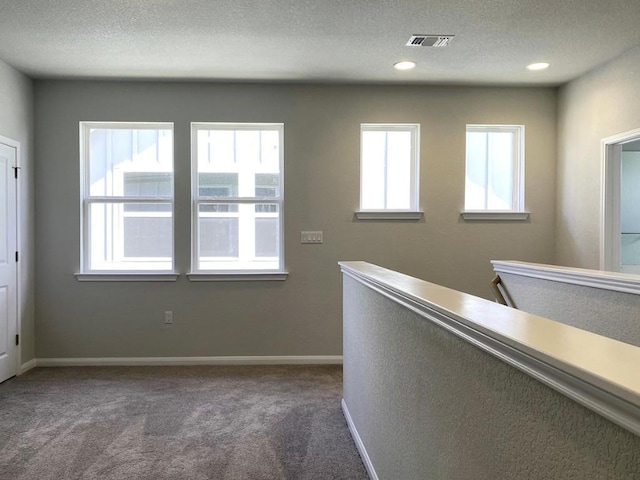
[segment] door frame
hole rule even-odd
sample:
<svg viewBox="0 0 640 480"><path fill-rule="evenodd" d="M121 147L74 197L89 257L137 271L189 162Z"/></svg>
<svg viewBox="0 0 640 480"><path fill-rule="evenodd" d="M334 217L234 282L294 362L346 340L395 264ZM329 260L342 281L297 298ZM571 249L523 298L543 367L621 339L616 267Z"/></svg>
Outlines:
<svg viewBox="0 0 640 480"><path fill-rule="evenodd" d="M601 195L600 236L600 270L619 272L620 268L620 209L621 167L622 145L633 141L640 140L640 128L610 136L602 139L601 144Z"/></svg>
<svg viewBox="0 0 640 480"><path fill-rule="evenodd" d="M21 261L18 261L16 267L16 334L20 335L19 342L14 351L16 356L16 370L15 374L19 375L22 371L21 349L23 340L21 329L21 319L22 315L21 300ZM15 186L15 211L16 233L16 250L21 253L21 235L20 228L21 224L20 220L21 216L20 189L20 176L19 174ZM21 169L21 146L20 142L4 136L0 134L0 143L15 149L16 158L15 161L15 168Z"/></svg>

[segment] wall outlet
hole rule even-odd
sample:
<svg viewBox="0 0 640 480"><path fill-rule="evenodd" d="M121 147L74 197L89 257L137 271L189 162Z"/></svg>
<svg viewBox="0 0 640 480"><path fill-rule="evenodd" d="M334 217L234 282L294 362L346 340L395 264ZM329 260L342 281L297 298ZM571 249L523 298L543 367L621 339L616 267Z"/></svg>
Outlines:
<svg viewBox="0 0 640 480"><path fill-rule="evenodd" d="M173 322L173 311L165 311L164 314L164 323L167 324L172 324Z"/></svg>
<svg viewBox="0 0 640 480"><path fill-rule="evenodd" d="M301 231L301 244L319 244L323 243L323 231Z"/></svg>

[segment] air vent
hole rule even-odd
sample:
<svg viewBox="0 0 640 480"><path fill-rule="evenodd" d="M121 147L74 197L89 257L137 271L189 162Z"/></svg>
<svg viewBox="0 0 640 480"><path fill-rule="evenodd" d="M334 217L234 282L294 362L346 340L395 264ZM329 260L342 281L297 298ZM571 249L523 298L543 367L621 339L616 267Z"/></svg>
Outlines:
<svg viewBox="0 0 640 480"><path fill-rule="evenodd" d="M412 35L406 45L407 46L442 47L447 46L450 42L453 39L454 35Z"/></svg>

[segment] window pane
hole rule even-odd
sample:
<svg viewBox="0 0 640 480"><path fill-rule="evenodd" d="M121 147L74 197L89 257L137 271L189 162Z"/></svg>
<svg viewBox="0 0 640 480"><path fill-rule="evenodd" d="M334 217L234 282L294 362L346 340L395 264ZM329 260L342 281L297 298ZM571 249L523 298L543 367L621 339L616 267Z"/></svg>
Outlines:
<svg viewBox="0 0 640 480"><path fill-rule="evenodd" d="M198 173L198 195L201 197L238 197L238 173Z"/></svg>
<svg viewBox="0 0 640 480"><path fill-rule="evenodd" d="M215 257L231 257L236 258L239 254L239 220L237 214L228 214L223 209L221 214L220 207L226 208L230 205L220 204L204 204L199 206L198 218L199 226L199 253L201 261ZM238 205L233 205L237 212Z"/></svg>
<svg viewBox="0 0 640 480"><path fill-rule="evenodd" d="M278 219L274 218L260 218L256 220L256 257L278 257L278 236L279 230Z"/></svg>
<svg viewBox="0 0 640 480"><path fill-rule="evenodd" d="M201 204L199 208L200 212L238 212L238 204Z"/></svg>
<svg viewBox="0 0 640 480"><path fill-rule="evenodd" d="M167 196L171 195L172 189L172 173L130 172L125 172L123 176L124 186L124 196Z"/></svg>
<svg viewBox="0 0 640 480"><path fill-rule="evenodd" d="M165 203L152 204L116 203L100 203L94 202L89 205L89 234L90 270L170 270L172 266L173 238L171 204Z"/></svg>
<svg viewBox="0 0 640 480"><path fill-rule="evenodd" d="M518 143L522 138L522 127L514 126L492 126L473 126L467 128L466 147L465 210L476 210L509 211L519 209L518 188L520 180L514 177L520 161L519 154L521 147Z"/></svg>
<svg viewBox="0 0 640 480"><path fill-rule="evenodd" d="M280 170L282 129L281 125L262 126L257 124L193 124L198 142L195 162L198 185L194 197L194 203L198 213L194 233L197 243L196 270L277 270L281 269L280 234L281 227L280 210L282 179ZM256 198L269 198L269 202L247 201Z"/></svg>
<svg viewBox="0 0 640 480"><path fill-rule="evenodd" d="M256 204L255 207L256 216L255 221L255 257L278 257L279 247L279 236L280 230L278 208L278 204ZM270 213L266 215L259 215L266 212Z"/></svg>
<svg viewBox="0 0 640 480"><path fill-rule="evenodd" d="M279 174L263 173L259 173L255 175L255 197L277 197L279 194Z"/></svg>
<svg viewBox="0 0 640 480"><path fill-rule="evenodd" d="M366 209L384 209L386 204L385 174L386 166L386 132L378 131L364 131L362 134L362 160L361 164L362 172L362 193L361 208Z"/></svg>
<svg viewBox="0 0 640 480"><path fill-rule="evenodd" d="M411 132L394 132L387 132L387 191L385 208L392 209L409 209L411 206L411 191L410 187L411 183Z"/></svg>
<svg viewBox="0 0 640 480"><path fill-rule="evenodd" d="M363 125L361 132L361 203L360 208L366 210L409 210L417 208L417 193L414 176L418 169L417 147L417 140L418 125Z"/></svg>
<svg viewBox="0 0 640 480"><path fill-rule="evenodd" d="M260 161L262 168L274 172L279 172L280 167L279 165L280 159L279 132L274 130L265 130L260 132L261 136L261 154Z"/></svg>
<svg viewBox="0 0 640 480"><path fill-rule="evenodd" d="M278 204L249 203L245 204L220 204L208 203L198 205L199 270L259 270L279 268L280 240L280 220ZM220 207L228 207L232 212L221 212Z"/></svg>
<svg viewBox="0 0 640 480"><path fill-rule="evenodd" d="M170 217L165 217L125 216L123 225L124 229L123 233L124 239L124 257L129 258L138 257L142 258L153 257L161 257L170 258L172 253L172 238L171 233L172 225L172 221Z"/></svg>
<svg viewBox="0 0 640 480"><path fill-rule="evenodd" d="M235 132L237 141L236 142L236 158L239 163L245 165L256 165L260 163L261 146L260 137L260 131L255 131L240 130Z"/></svg>
<svg viewBox="0 0 640 480"><path fill-rule="evenodd" d="M162 195L170 196L173 191L173 146L172 131L168 129L115 129L91 128L89 134L88 168L89 172L89 195L94 196L125 196L125 175L164 174L161 184ZM138 191L135 187L136 180L132 176L128 187L134 196L144 196L144 188ZM144 182L140 177L140 182Z"/></svg>
<svg viewBox="0 0 640 480"><path fill-rule="evenodd" d="M488 183L487 208L490 210L511 210L513 198L512 192L513 166L513 134L509 132L491 132L488 136Z"/></svg>
<svg viewBox="0 0 640 480"><path fill-rule="evenodd" d="M467 132L466 139L466 168L465 191L465 210L482 210L486 209L486 195L487 173L487 142L488 134L484 132Z"/></svg>
<svg viewBox="0 0 640 480"><path fill-rule="evenodd" d="M207 165L213 165L215 169L235 164L235 132L226 130L199 130L197 134L198 166L200 170L207 169Z"/></svg>

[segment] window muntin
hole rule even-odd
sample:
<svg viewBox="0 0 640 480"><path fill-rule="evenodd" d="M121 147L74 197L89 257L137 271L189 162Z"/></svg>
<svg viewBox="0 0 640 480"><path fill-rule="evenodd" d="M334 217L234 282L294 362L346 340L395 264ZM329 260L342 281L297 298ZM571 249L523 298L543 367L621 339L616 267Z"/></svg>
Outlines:
<svg viewBox="0 0 640 480"><path fill-rule="evenodd" d="M471 211L522 212L524 207L524 126L510 125L467 125L466 136L465 211Z"/></svg>
<svg viewBox="0 0 640 480"><path fill-rule="evenodd" d="M173 125L169 123L112 123L80 122L81 139L82 248L82 272L122 272L173 271Z"/></svg>
<svg viewBox="0 0 640 480"><path fill-rule="evenodd" d="M361 124L361 180L360 211L418 211L419 132L419 124Z"/></svg>
<svg viewBox="0 0 640 480"><path fill-rule="evenodd" d="M283 168L283 124L241 124L193 123L192 127L193 171L193 248L192 271L197 272L241 272L262 271L282 272L284 268L282 232Z"/></svg>

